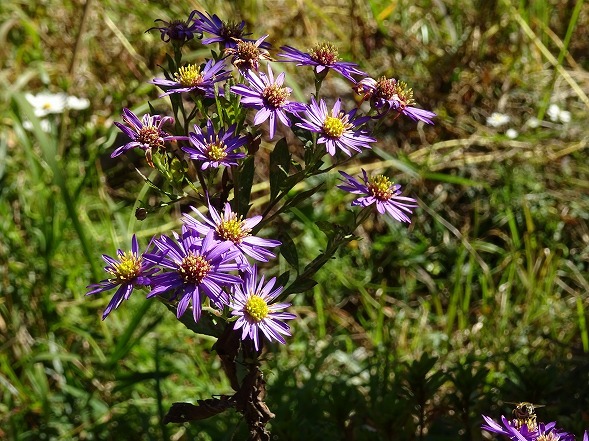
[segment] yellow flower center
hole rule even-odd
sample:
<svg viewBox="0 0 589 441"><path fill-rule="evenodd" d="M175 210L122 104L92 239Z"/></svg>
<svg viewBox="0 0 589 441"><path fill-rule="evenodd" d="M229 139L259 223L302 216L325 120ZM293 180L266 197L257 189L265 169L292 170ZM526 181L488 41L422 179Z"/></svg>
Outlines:
<svg viewBox="0 0 589 441"><path fill-rule="evenodd" d="M313 60L318 63L327 66L332 65L339 61L338 52L337 48L333 44L329 43L319 43L312 49L308 52Z"/></svg>
<svg viewBox="0 0 589 441"><path fill-rule="evenodd" d="M251 295L247 301L245 306L245 310L247 313L254 321L259 322L268 316L269 312L269 308L267 304L260 296L256 295Z"/></svg>
<svg viewBox="0 0 589 441"><path fill-rule="evenodd" d="M374 197L381 201L385 201L390 199L393 194L392 188L393 184L388 178L382 175L378 175L373 177L371 182L367 186L370 194Z"/></svg>
<svg viewBox="0 0 589 441"><path fill-rule="evenodd" d="M323 124L323 131L325 135L331 138L337 138L341 137L344 132L349 126L345 121L339 118L328 116L325 120Z"/></svg>
<svg viewBox="0 0 589 441"><path fill-rule="evenodd" d="M537 437L536 440L537 441L558 441L559 439L559 437L552 432L548 433L550 434L543 434ZM535 430L535 428L532 428L528 427L529 430Z"/></svg>
<svg viewBox="0 0 589 441"><path fill-rule="evenodd" d="M208 274L212 267L210 263L204 257L190 253L181 262L178 272L183 279L185 283L192 283L199 284Z"/></svg>
<svg viewBox="0 0 589 441"><path fill-rule="evenodd" d="M141 274L141 258L134 255L131 251L126 251L120 258L120 262L113 266L115 267L108 270L113 276L110 281L115 281L120 284L129 282Z"/></svg>
<svg viewBox="0 0 589 441"><path fill-rule="evenodd" d="M217 226L216 231L221 239L231 241L235 244L239 244L243 239L249 235L250 229L245 228L243 220L237 218L237 216L234 212L228 220L224 220Z"/></svg>
<svg viewBox="0 0 589 441"><path fill-rule="evenodd" d="M413 91L405 82L401 81L400 81L398 82L397 83L397 94L400 100L401 101L406 105L410 105L415 103L414 99L413 98Z"/></svg>
<svg viewBox="0 0 589 441"><path fill-rule="evenodd" d="M221 141L217 139L215 142L212 142L207 145L207 156L212 160L216 161L220 161L226 158L228 154L225 148L225 144Z"/></svg>
<svg viewBox="0 0 589 441"><path fill-rule="evenodd" d="M286 102L289 96L290 96L290 92L285 87L281 87L274 84L271 84L265 88L262 94L264 101L269 105L274 108L278 108L283 106Z"/></svg>
<svg viewBox="0 0 589 441"><path fill-rule="evenodd" d="M203 82L203 76L198 66L193 64L189 64L182 67L174 75L174 79L178 82L185 87L192 87L197 86Z"/></svg>

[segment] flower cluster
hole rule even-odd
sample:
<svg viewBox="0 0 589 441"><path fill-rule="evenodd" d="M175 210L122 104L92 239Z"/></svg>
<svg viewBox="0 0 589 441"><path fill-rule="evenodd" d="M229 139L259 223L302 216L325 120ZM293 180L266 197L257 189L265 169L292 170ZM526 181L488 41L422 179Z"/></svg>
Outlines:
<svg viewBox="0 0 589 441"><path fill-rule="evenodd" d="M176 71L166 73L166 78L156 78L151 82L164 90L163 96L173 94L187 94L198 103L207 98L232 100L227 92L236 97L242 110L255 109L251 129L268 122L268 139L275 139L279 126L302 129L316 146L322 146L324 153L337 158L340 152L349 157L371 148L371 144L377 142L369 125L371 120L381 118L390 112L432 125L435 113L415 106L412 89L404 82L393 78L382 77L377 80L370 77L354 63L341 60L337 49L332 43L319 43L307 52L288 46L283 46L277 56L279 61L313 68L319 85L331 69L351 82L351 88L370 104L371 112L362 115L359 106L345 111L343 99L337 98L329 108L328 101L317 94L310 96L308 104L291 99L292 89L286 86L285 71L276 75L269 64L265 70L260 69L260 60L271 60L266 34L256 40L245 38L245 22L231 23L222 21L218 16L193 10L186 21L163 22L164 26L152 29L159 29L164 41L189 41L198 33L203 35L202 44L209 45L219 43L222 53L200 64L188 64L176 67ZM165 153L173 150L165 146L171 141L189 141L181 144L181 149L201 170L238 167L247 156L244 150L248 141L247 125L236 120L230 127L203 114L206 126L194 125L194 131L184 135L173 135L166 132L162 126L174 124L173 117L147 114L140 119L126 108L122 117L125 124L115 123L131 140L113 152L113 157L135 147L144 149L149 164L153 166L152 152ZM344 172L347 184L338 186L342 190L367 196L355 201L352 205L366 206L374 203L378 213L390 215L399 222L411 222L408 216L415 205L413 199L400 196L400 186L390 184L388 178L383 176L380 184L370 184L364 175L364 184L357 184ZM231 64L237 67L239 77L236 85L231 70Z"/></svg>
<svg viewBox="0 0 589 441"><path fill-rule="evenodd" d="M290 46L282 46L273 60L267 34L253 40L245 30L245 22L225 22L216 15L194 10L187 19L166 21L159 19L151 30L159 31L163 41L173 46L173 57L169 56L162 76L150 80L170 99L172 111L169 115L150 106L150 112L140 115L123 108L122 121L114 123L128 139L111 152L113 158L136 149L144 152L147 163L161 173L164 183L161 188L150 179L149 186L174 201L189 200L206 204L206 213L197 206L183 216L181 231L153 237L144 253L140 253L135 235L129 252L118 250L116 258L105 256L109 278L88 287L88 295L117 289L102 318L105 318L138 288L145 291L146 298L157 298L174 306L178 319L190 312L197 323L205 313L232 325L244 340L251 340L258 351L263 338L284 343L291 330L285 322L296 317L285 310L290 304L276 302L284 288L277 278L262 275L258 265L268 266L281 242L277 240L258 237L258 230L297 199L284 198L303 178L324 174L371 147L377 140L373 132L387 114L404 115L415 121L432 124L435 113L416 107L412 89L403 81L384 77L374 81L353 62L343 61L333 43L320 43L306 52ZM337 188L357 196L351 206L374 207L374 212L408 224L417 200L402 195L401 187L383 175L369 176L363 169L361 181L340 170L344 182ZM315 78L315 95L294 97L285 72L272 63L294 63L304 69L312 67ZM370 108L340 98L320 97L322 82L331 71L343 77ZM254 177L260 176L268 172L271 200L263 215L247 216ZM182 62L183 47L193 43L218 46L218 50L211 50L211 58ZM267 124L266 139L269 143L279 135L281 146L270 152L270 165L261 164L267 156L254 158L260 145L262 124ZM357 216L347 238L365 217ZM289 146L288 138L300 141ZM142 208L142 220L149 210Z"/></svg>
<svg viewBox="0 0 589 441"><path fill-rule="evenodd" d="M415 199L409 197L401 196L401 186L393 183L385 176L379 175L369 178L365 170L362 170L363 176L363 182L358 181L351 176L341 170L340 173L345 179L345 183L337 187L353 194L363 195L352 202L352 206L359 206L366 207L373 204L375 205L378 213L382 214L387 213L399 222L403 222L410 223L410 219L407 215L412 213L412 209L417 207Z"/></svg>
<svg viewBox="0 0 589 441"><path fill-rule="evenodd" d="M264 276L258 281L256 264L249 262L247 255L257 261L266 262L275 255L267 250L281 245L279 241L261 238L251 235L251 229L261 221L261 216L244 219L239 218L227 202L222 217L214 207L209 206L210 219L193 209L205 223L199 221L187 214L184 218L181 234L173 232L171 237L164 235L152 238L146 252L139 253L137 237L133 235L131 251L125 252L119 249L115 259L104 254L103 259L109 264L105 269L111 277L96 284L89 285L87 296L118 288L103 315L103 320L125 300L129 299L135 287L148 289L147 298L159 297L164 301L175 304L178 319L191 307L194 321L199 322L204 306L210 305L221 315L226 311L239 318L235 323L235 329L243 328L242 339L252 339L256 349L261 348L260 336L284 343L283 335L290 335L289 326L283 321L295 318L294 314L281 311L291 305L286 303L272 304L282 291L282 287L275 287L275 277L264 283Z"/></svg>

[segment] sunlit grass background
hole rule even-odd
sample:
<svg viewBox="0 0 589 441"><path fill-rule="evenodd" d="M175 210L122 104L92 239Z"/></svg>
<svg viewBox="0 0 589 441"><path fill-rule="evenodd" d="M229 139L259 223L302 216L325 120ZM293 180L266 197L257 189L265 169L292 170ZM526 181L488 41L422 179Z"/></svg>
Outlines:
<svg viewBox="0 0 589 441"><path fill-rule="evenodd" d="M382 0L187 2L29 1L4 0L0 5L0 296L0 440L74 439L207 440L245 439L244 426L235 413L189 425L162 426L162 416L174 401L192 401L231 391L207 337L197 337L175 321L162 305L134 297L104 322L99 319L110 296L84 297L86 284L103 279L101 255L126 246L134 232L143 240L177 226L179 206L164 208L140 223L132 214L139 201L157 202L134 168L152 173L135 153L111 161L110 153L122 140L113 126L125 106L144 113L148 99L159 109L167 108L148 81L158 74L166 50L157 32L145 33L155 19L186 18L192 9L206 10L228 20L246 20L255 37L267 33L275 47L286 44L305 49L322 40L337 42L343 58L357 62L368 73L402 78L414 88L418 104L439 114L434 128L400 120L385 126L377 148L363 159L371 171L389 170L421 202L410 228L374 217L357 232L362 240L355 241L319 273L317 287L292 299L299 318L287 346L271 347L265 356L269 408L277 415L270 425L276 440L346 440L481 439L481 412L495 416L510 412L509 400L546 404L537 414L578 434L589 425L589 338L586 324L589 287L589 167L586 155L589 138L589 6L582 1L386 1ZM307 263L326 243L315 221L343 219L349 199L335 189L282 218L299 247L299 260ZM44 132L23 95L42 91L61 92L91 100L88 108L53 116L51 131ZM326 86L329 93L352 97L346 84L334 77ZM570 113L570 122L552 121L548 110L551 103ZM493 128L485 122L494 111L510 116L507 125ZM307 96L311 77L297 69L301 96ZM198 59L207 53L196 44L187 58ZM358 173L360 164L350 162L347 172ZM264 186L256 195L263 204ZM279 270L289 267L281 256Z"/></svg>

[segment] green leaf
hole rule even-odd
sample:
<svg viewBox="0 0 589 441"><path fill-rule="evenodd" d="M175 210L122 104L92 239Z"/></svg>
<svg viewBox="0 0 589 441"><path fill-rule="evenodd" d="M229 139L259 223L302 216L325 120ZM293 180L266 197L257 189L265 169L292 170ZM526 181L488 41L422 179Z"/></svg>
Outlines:
<svg viewBox="0 0 589 441"><path fill-rule="evenodd" d="M327 221L319 221L315 223L320 230L320 231L324 233L328 238L332 236L340 227Z"/></svg>
<svg viewBox="0 0 589 441"><path fill-rule="evenodd" d="M284 205L284 208L288 208L295 207L303 201L305 201L314 194L321 190L325 183L321 183L316 186L310 189L297 194L286 202Z"/></svg>
<svg viewBox="0 0 589 441"><path fill-rule="evenodd" d="M173 371L147 371L149 372L144 372L118 373L116 379L116 385L113 389L113 393L116 392L120 392L126 389L136 387L139 383L144 383L151 380L161 380L166 378L174 373Z"/></svg>
<svg viewBox="0 0 589 441"><path fill-rule="evenodd" d="M166 54L166 58L168 66L168 72L164 72L167 79L172 79L171 73L175 72L177 68L174 60L171 56L170 54Z"/></svg>
<svg viewBox="0 0 589 441"><path fill-rule="evenodd" d="M431 172L427 172L422 175L426 179L432 180L454 184L462 185L468 187L485 187L485 183L466 178L449 174Z"/></svg>
<svg viewBox="0 0 589 441"><path fill-rule="evenodd" d="M218 338L221 334L225 323L222 319L220 319L205 311L204 310L199 321L195 323L191 311L188 311L178 319L186 328L197 334L213 336ZM176 307L162 300L162 303L166 306L168 310L176 316L177 311Z"/></svg>
<svg viewBox="0 0 589 441"><path fill-rule="evenodd" d="M290 277L290 271L286 271L278 276L275 285L278 286L286 286Z"/></svg>
<svg viewBox="0 0 589 441"><path fill-rule="evenodd" d="M239 179L236 184L237 191L236 210L238 215L246 217L250 207L250 198L254 175L254 156L249 156L241 164L239 172Z"/></svg>
<svg viewBox="0 0 589 441"><path fill-rule="evenodd" d="M287 178L291 160L291 156L288 149L287 139L283 138L277 142L274 149L270 155L270 195L272 201L277 196Z"/></svg>
<svg viewBox="0 0 589 441"><path fill-rule="evenodd" d="M314 287L318 283L316 281L310 278L302 279L297 278L284 292L283 294L288 294L301 293L309 290Z"/></svg>
<svg viewBox="0 0 589 441"><path fill-rule="evenodd" d="M278 238L282 243L280 247L280 253L291 266L298 272L299 266L299 262L297 249L292 239L287 232L283 231L278 235Z"/></svg>
<svg viewBox="0 0 589 441"><path fill-rule="evenodd" d="M118 337L116 346L114 347L106 364L108 367L113 366L126 355L131 349L134 343L138 341L133 339L134 334L141 332L139 328L141 323L147 316L148 311L153 304L153 302L148 301L144 301L134 315L132 319L128 324L123 334Z"/></svg>

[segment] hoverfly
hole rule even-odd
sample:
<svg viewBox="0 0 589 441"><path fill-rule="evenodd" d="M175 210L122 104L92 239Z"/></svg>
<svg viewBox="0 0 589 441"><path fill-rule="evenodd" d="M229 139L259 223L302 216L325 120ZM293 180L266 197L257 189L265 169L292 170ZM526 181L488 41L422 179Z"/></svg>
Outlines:
<svg viewBox="0 0 589 441"><path fill-rule="evenodd" d="M533 431L537 430L537 417L535 411L536 408L544 407L544 405L538 405L527 402L520 402L518 403L507 403L510 404L514 404L515 408L513 409L513 413L514 417L513 424L516 429L520 430L523 425L526 425L529 431Z"/></svg>

